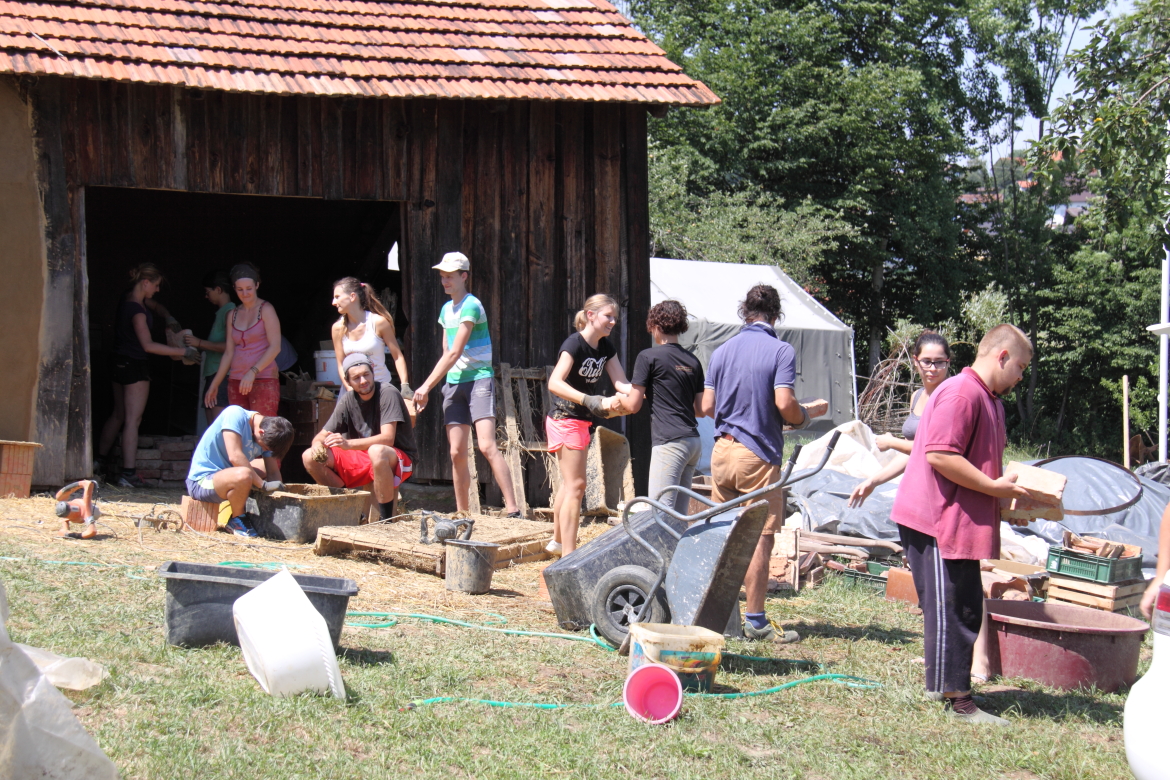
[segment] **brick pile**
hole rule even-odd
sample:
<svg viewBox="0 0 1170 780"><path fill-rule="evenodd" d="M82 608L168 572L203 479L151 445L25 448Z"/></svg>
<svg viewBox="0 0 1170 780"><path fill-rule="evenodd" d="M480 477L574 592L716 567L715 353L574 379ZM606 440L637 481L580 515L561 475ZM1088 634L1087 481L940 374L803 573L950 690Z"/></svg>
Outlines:
<svg viewBox="0 0 1170 780"><path fill-rule="evenodd" d="M194 448L197 442L193 435L185 436L143 436L139 438L136 466L137 473L150 487L184 487Z"/></svg>

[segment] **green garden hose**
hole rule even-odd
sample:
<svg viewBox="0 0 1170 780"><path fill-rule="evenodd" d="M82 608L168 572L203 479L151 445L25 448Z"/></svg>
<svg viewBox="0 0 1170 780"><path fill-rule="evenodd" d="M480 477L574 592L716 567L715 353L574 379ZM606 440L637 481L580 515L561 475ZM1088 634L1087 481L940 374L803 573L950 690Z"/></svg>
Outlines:
<svg viewBox="0 0 1170 780"><path fill-rule="evenodd" d="M722 699L728 700L771 695L807 683L831 681L866 690L878 688L882 685L875 681L849 675L831 673L811 676L758 691L727 693L684 693L686 697ZM608 704L590 704L576 703L558 704L523 702L515 702L445 696L411 701L399 711L408 711L427 705L446 703L472 703L501 708L532 708L549 710L574 707L595 708L622 707L624 702L616 702Z"/></svg>

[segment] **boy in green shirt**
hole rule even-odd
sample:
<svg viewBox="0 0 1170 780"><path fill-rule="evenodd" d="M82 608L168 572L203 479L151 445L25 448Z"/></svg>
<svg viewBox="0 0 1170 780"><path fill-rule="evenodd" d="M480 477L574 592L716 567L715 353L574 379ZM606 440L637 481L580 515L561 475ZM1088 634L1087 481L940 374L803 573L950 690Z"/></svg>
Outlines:
<svg viewBox="0 0 1170 780"><path fill-rule="evenodd" d="M413 399L419 413L427 406L429 393L445 377L442 389L444 422L449 441L457 510L468 511L471 481L468 463L468 438L474 425L480 450L488 462L505 501L506 517L519 517L509 467L495 441L494 374L491 343L485 311L479 299L467 292L466 283L469 273L469 259L461 252L449 252L434 268L439 271L444 292L452 298L442 308L439 318L445 337L444 353L425 382L416 389Z"/></svg>

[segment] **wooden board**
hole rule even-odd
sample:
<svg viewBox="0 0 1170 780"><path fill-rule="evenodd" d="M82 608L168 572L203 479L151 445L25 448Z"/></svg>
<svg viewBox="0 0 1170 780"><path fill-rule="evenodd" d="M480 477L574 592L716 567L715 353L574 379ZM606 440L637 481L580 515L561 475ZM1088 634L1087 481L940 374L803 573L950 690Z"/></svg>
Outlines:
<svg viewBox="0 0 1170 780"><path fill-rule="evenodd" d="M1141 593L1115 600L1099 598L1073 592L1064 592L1059 595L1054 594L1053 590L1050 586L1046 602L1092 608L1116 613L1121 612L1128 612L1131 608L1139 605L1141 600Z"/></svg>
<svg viewBox="0 0 1170 780"><path fill-rule="evenodd" d="M1107 600L1119 600L1136 595L1140 597L1147 587L1147 583L1142 579L1136 579L1114 584L1103 584L1070 578L1053 576L1049 583L1049 592L1053 594L1074 594L1081 597L1091 597ZM1068 598L1073 598L1069 595L1061 597Z"/></svg>
<svg viewBox="0 0 1170 780"><path fill-rule="evenodd" d="M1118 611L1139 603L1146 588L1146 583L1142 578L1114 584L1101 584L1064 577L1050 577L1047 595L1050 600L1057 600L1062 603L1070 603L1107 611Z"/></svg>
<svg viewBox="0 0 1170 780"><path fill-rule="evenodd" d="M396 566L443 576L445 572L445 547L441 544L420 544L419 539L419 524L417 520L407 519L398 522L352 527L324 527L319 529L314 552L318 555L333 555L354 552L369 552ZM552 536L552 525L544 522L476 515L472 540L500 544L495 564L496 569L519 563L550 558L544 548Z"/></svg>

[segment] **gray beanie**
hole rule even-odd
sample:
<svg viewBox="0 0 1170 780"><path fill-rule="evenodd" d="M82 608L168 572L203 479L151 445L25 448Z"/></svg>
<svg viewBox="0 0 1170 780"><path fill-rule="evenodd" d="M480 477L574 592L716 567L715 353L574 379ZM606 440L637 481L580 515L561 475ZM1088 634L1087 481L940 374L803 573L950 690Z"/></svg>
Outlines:
<svg viewBox="0 0 1170 780"><path fill-rule="evenodd" d="M373 365L371 360L365 353L359 352L353 352L345 357L342 364L342 376L348 379L348 371L355 366L363 365L368 366L373 372Z"/></svg>

